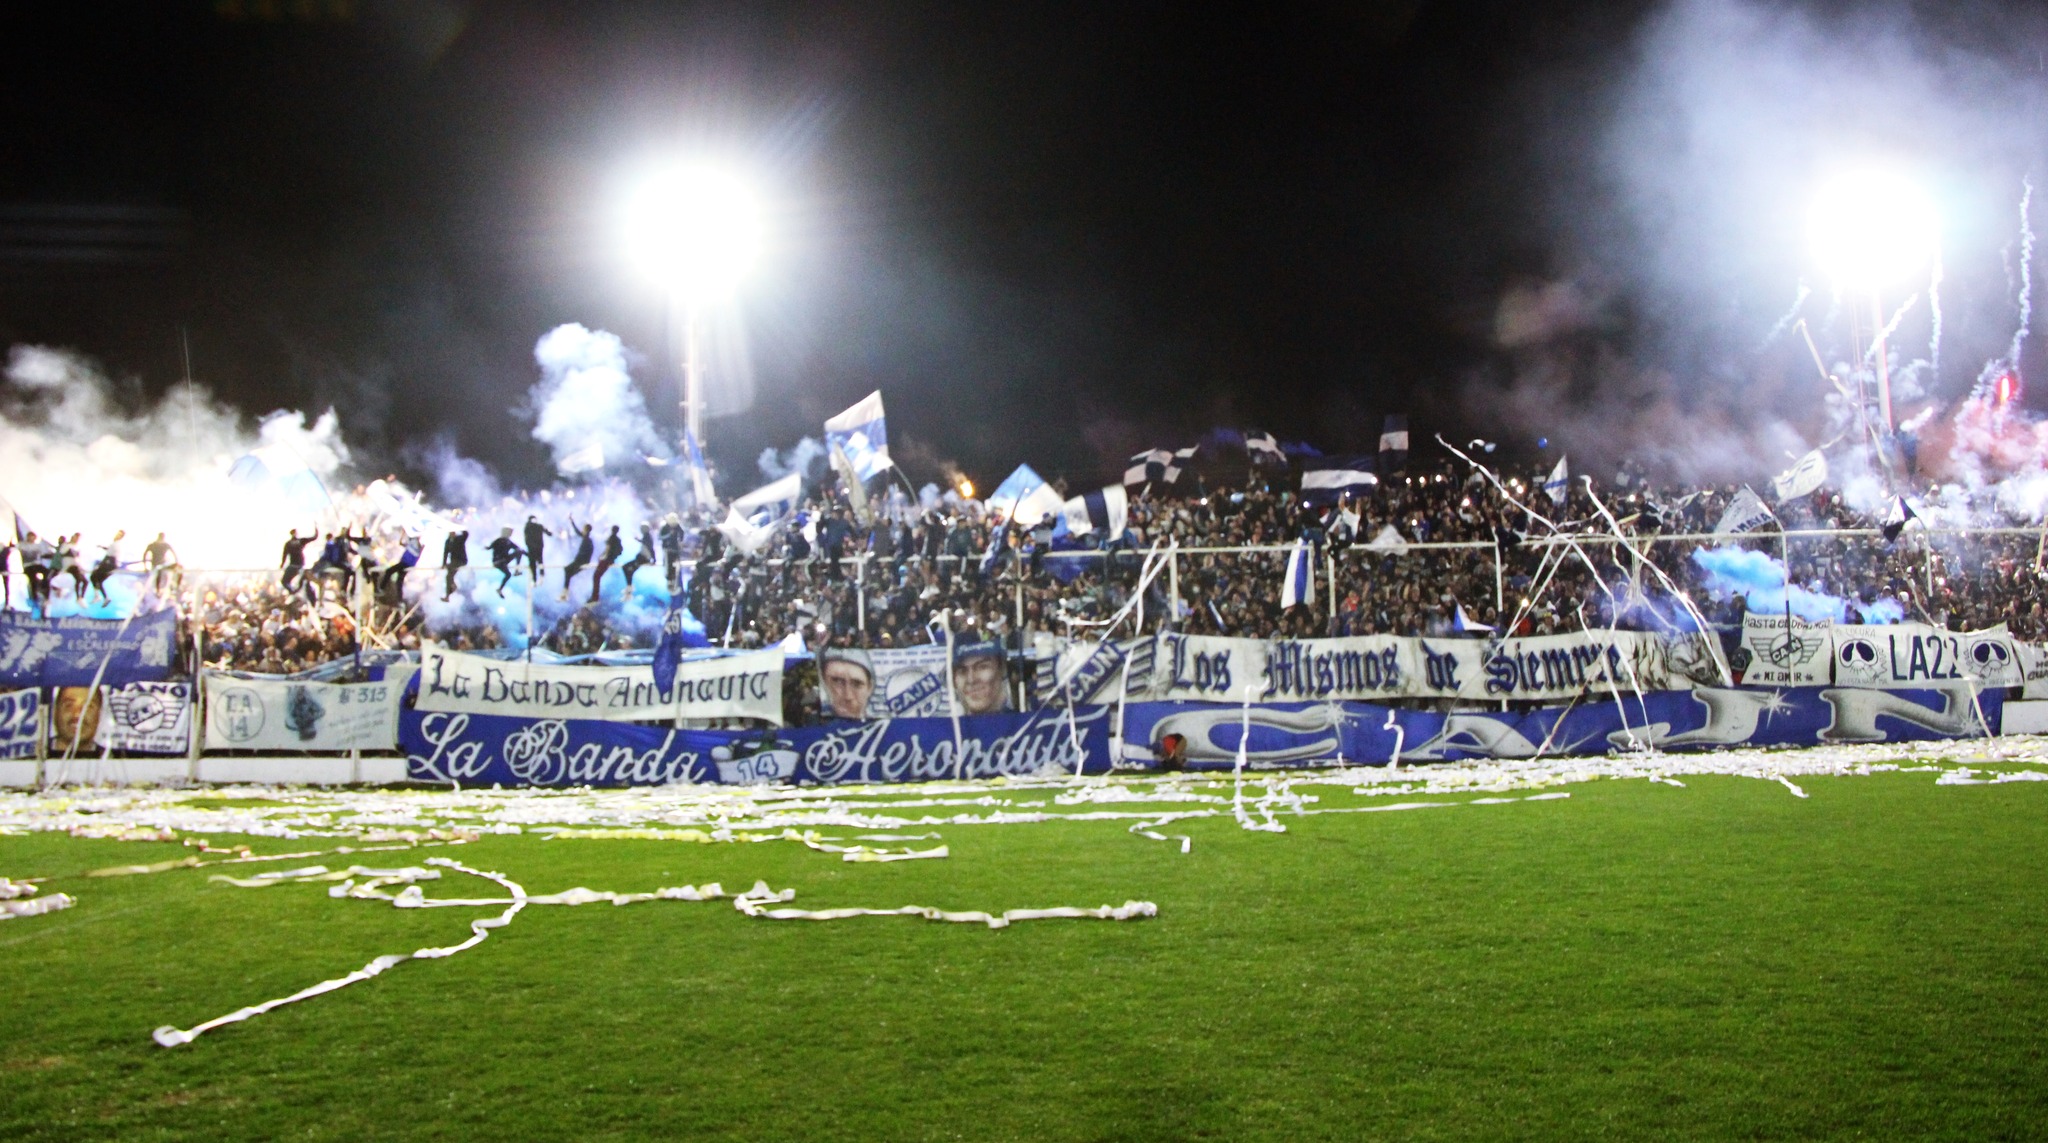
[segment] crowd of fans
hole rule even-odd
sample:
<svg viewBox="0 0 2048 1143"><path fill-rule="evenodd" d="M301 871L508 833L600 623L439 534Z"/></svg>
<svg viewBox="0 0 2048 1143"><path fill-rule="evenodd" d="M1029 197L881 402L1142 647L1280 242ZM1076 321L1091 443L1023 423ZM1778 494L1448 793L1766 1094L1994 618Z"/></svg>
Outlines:
<svg viewBox="0 0 2048 1143"><path fill-rule="evenodd" d="M626 570L636 591L679 595L711 644L900 647L953 637L1027 647L1033 634L1088 636L1122 613L1120 632L1161 629L1234 636L1544 634L1595 626L1691 625L1694 612L1723 630L1739 624L1748 600L1719 590L1692 552L1731 543L1789 558L1793 583L1841 602L1848 622L1894 607L1907 618L1963 630L2007 623L2019 639L2048 638L2040 534L1779 536L1776 525L1738 537L1709 537L1739 488L1673 489L1624 475L1613 483L1573 482L1562 504L1553 503L1536 476L1496 483L1490 474L1444 469L1403 473L1337 505L1306 506L1284 477L1257 473L1223 488L1190 476L1185 485L1132 489L1126 531L1115 539L1055 537L1049 524L1017 529L967 499L895 513L864 526L843 497L829 491L804 503L763 546L744 556L709 516L673 515L648 524L662 560ZM363 533L291 538L301 552L318 547L321 559L272 574L177 575L166 546L137 571L180 605L186 646L212 667L290 674L369 648L414 650L423 638L474 651L527 644L525 625L420 604L466 583L496 588L505 569L482 557L451 575L420 564L417 536ZM532 645L566 657L651 647L660 611L583 602L536 617ZM1828 490L1776 507L1784 529L1874 531L1880 523ZM1295 543L1313 544L1315 590L1301 606L1281 608L1281 575ZM9 599L16 609L91 590L92 577L34 573L34 597ZM559 578L567 552L541 563L512 559L509 579ZM1177 554L1145 573L1168 544Z"/></svg>

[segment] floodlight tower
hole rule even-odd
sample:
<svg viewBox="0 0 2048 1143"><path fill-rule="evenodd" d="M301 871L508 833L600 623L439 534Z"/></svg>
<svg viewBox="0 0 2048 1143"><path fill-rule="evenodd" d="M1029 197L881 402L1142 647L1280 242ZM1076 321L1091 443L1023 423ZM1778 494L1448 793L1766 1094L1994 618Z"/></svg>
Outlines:
<svg viewBox="0 0 2048 1143"><path fill-rule="evenodd" d="M686 163L666 167L645 180L635 191L628 208L627 230L632 256L649 278L667 291L672 312L680 315L683 328L683 418L687 435L703 447L704 392L699 344L699 320L706 305L729 297L758 259L763 235L761 204L752 187L736 172L707 163Z"/></svg>
<svg viewBox="0 0 2048 1143"><path fill-rule="evenodd" d="M1875 330L1873 348L1885 434L1889 438L1895 427L1890 394L1885 338L1886 318L1881 298L1883 288L1930 264L1939 246L1939 218L1930 199L1910 180L1892 170L1868 169L1843 174L1823 185L1813 204L1809 228L1815 256L1841 289L1868 294Z"/></svg>

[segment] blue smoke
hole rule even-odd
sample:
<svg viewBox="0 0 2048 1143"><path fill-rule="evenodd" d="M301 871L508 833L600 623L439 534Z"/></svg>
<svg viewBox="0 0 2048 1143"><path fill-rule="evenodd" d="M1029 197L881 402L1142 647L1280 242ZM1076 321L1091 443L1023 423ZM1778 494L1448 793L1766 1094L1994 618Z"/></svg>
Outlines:
<svg viewBox="0 0 2048 1143"><path fill-rule="evenodd" d="M1690 557L1703 574L1703 586L1717 599L1742 597L1750 611L1782 614L1789 609L1792 615L1812 621L1827 620L1839 623L1846 621L1850 600L1792 583L1788 589L1786 569L1779 560L1763 552L1731 547L1695 549ZM1896 600L1884 599L1867 604L1854 604L1863 622L1887 624L1903 620L1903 607Z"/></svg>

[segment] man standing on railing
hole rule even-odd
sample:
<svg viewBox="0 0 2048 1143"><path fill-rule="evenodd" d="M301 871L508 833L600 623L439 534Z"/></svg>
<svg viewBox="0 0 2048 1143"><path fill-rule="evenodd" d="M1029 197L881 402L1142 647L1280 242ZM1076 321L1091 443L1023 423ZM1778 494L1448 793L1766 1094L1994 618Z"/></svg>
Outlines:
<svg viewBox="0 0 2048 1143"><path fill-rule="evenodd" d="M616 564L623 551L623 543L618 525L612 525L610 529L599 560L593 574L593 581L588 603L593 605L598 602L603 580L608 571ZM589 529L586 529L584 543L589 544ZM630 576L628 576L628 585L630 588Z"/></svg>
<svg viewBox="0 0 2048 1143"><path fill-rule="evenodd" d="M467 565L467 543L470 533L466 530L450 532L444 540L443 560L444 574L444 602L450 600L456 589L458 573Z"/></svg>
<svg viewBox="0 0 2048 1143"><path fill-rule="evenodd" d="M125 536L125 530L118 530L103 548L102 554L93 567L90 578L91 589L98 594L103 603L110 603L111 599L105 588L106 582L120 566L119 544Z"/></svg>
<svg viewBox="0 0 2048 1143"><path fill-rule="evenodd" d="M280 581L282 590L288 593L293 591L295 583L306 571L305 550L310 543L318 537L317 527L308 535L303 537L293 528L283 546L280 567L282 573Z"/></svg>
<svg viewBox="0 0 2048 1143"><path fill-rule="evenodd" d="M572 533L579 537L577 549L571 561L563 570L563 580L560 599L568 600L571 580L590 564L594 550L594 542L592 536L595 524L586 524L579 528L571 518L570 525Z"/></svg>
<svg viewBox="0 0 2048 1143"><path fill-rule="evenodd" d="M530 514L524 526L524 535L525 547L523 552L528 564L530 582L536 589L540 583L540 577L544 564L544 540L554 534L538 521L535 515Z"/></svg>
<svg viewBox="0 0 2048 1143"><path fill-rule="evenodd" d="M643 522L638 533L639 548L634 557L626 563L622 569L625 581L624 598L629 599L633 596L635 575L641 568L651 566L657 562L655 534L651 526Z"/></svg>
<svg viewBox="0 0 2048 1143"><path fill-rule="evenodd" d="M41 540L35 532L29 531L23 537L17 548L24 575L28 582L29 600L32 609L39 617L46 610L49 596L51 545Z"/></svg>
<svg viewBox="0 0 2048 1143"><path fill-rule="evenodd" d="M150 590L161 596L166 590L166 582L172 579L178 565L175 551L167 541L163 532L159 533L143 550L145 568L150 580Z"/></svg>
<svg viewBox="0 0 2048 1143"><path fill-rule="evenodd" d="M659 531L660 546L668 589L672 595L678 588L680 583L680 567L683 556L686 534L676 513L671 512L664 519Z"/></svg>
<svg viewBox="0 0 2048 1143"><path fill-rule="evenodd" d="M500 537L492 541L488 548L494 569L501 573L501 581L496 593L502 598L510 579L515 574L514 565L525 554L511 538L512 530L509 526L502 528Z"/></svg>

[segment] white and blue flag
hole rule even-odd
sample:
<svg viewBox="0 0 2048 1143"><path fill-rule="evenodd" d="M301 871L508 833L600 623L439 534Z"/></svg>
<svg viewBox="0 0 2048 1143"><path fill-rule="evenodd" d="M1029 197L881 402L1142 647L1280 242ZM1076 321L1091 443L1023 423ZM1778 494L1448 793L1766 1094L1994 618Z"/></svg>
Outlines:
<svg viewBox="0 0 2048 1143"><path fill-rule="evenodd" d="M717 503L715 491L709 471L699 444L691 430L686 427L684 431L683 444L685 470L692 496L697 506L703 508L713 507Z"/></svg>
<svg viewBox="0 0 2048 1143"><path fill-rule="evenodd" d="M1063 500L1054 489L1027 465L1020 465L985 500L989 512L1002 514L1005 518L1023 528L1031 528L1061 511Z"/></svg>
<svg viewBox="0 0 2048 1143"><path fill-rule="evenodd" d="M1459 633L1476 634L1489 634L1494 633L1496 629L1492 626L1479 623L1471 619L1464 610L1461 604L1454 604L1453 630Z"/></svg>
<svg viewBox="0 0 2048 1143"><path fill-rule="evenodd" d="M1123 483L1128 487L1149 483L1175 484L1185 466L1194 456L1199 446L1191 446L1178 450L1154 449L1132 456L1126 470Z"/></svg>
<svg viewBox="0 0 2048 1143"><path fill-rule="evenodd" d="M1567 498L1569 483L1568 456L1561 456L1559 462L1542 486L1554 506L1562 506Z"/></svg>
<svg viewBox="0 0 2048 1143"><path fill-rule="evenodd" d="M1269 464L1281 466L1286 465L1286 455L1273 435L1268 432L1257 430L1247 430L1244 434L1244 442L1247 453L1253 464Z"/></svg>
<svg viewBox="0 0 2048 1143"><path fill-rule="evenodd" d="M1315 504L1333 503L1345 496L1362 494L1378 484L1378 478L1373 470L1374 460L1364 457L1317 457L1304 459L1301 480L1301 494L1304 502Z"/></svg>
<svg viewBox="0 0 2048 1143"><path fill-rule="evenodd" d="M1315 594L1314 571L1314 548L1305 538L1297 541L1287 561L1280 599L1282 611L1304 604L1313 604Z"/></svg>
<svg viewBox="0 0 2048 1143"><path fill-rule="evenodd" d="M794 509L801 495L802 477L800 473L792 472L787 475L735 499L731 505L741 516L750 518L765 512L771 518L780 516Z"/></svg>
<svg viewBox="0 0 2048 1143"><path fill-rule="evenodd" d="M1083 535L1102 530L1111 541L1120 538L1126 529L1128 510L1128 495L1123 485L1112 485L1066 501L1062 507L1062 513L1068 533L1075 535Z"/></svg>
<svg viewBox="0 0 2048 1143"><path fill-rule="evenodd" d="M888 451L884 406L881 392L877 390L848 409L824 423L827 447L833 452L844 456L848 466L861 482L869 481L892 466Z"/></svg>

